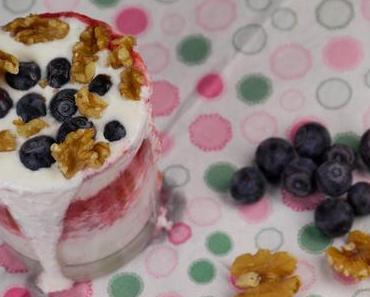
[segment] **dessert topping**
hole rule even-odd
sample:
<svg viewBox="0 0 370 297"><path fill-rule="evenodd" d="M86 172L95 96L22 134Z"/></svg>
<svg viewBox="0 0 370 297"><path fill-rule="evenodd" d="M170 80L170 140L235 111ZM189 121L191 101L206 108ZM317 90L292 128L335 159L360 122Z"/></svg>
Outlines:
<svg viewBox="0 0 370 297"><path fill-rule="evenodd" d="M5 89L0 88L0 118L4 118L8 113L9 111L13 106L13 102L8 93Z"/></svg>
<svg viewBox="0 0 370 297"><path fill-rule="evenodd" d="M13 151L16 149L16 137L8 130L4 130L0 131L0 152L4 152Z"/></svg>
<svg viewBox="0 0 370 297"><path fill-rule="evenodd" d="M133 63L133 62L132 54L133 48L136 44L136 40L134 37L130 36L126 36L113 40L112 43L113 49L110 54L108 58L108 64L115 69L116 69L123 67L132 67Z"/></svg>
<svg viewBox="0 0 370 297"><path fill-rule="evenodd" d="M71 65L69 61L65 58L55 58L48 64L47 69L47 77L48 85L52 87L53 88L59 88L69 82L70 78L70 73Z"/></svg>
<svg viewBox="0 0 370 297"><path fill-rule="evenodd" d="M61 144L53 144L51 148L52 155L58 163L59 168L66 178L71 178L79 171L88 168L100 168L104 163L110 154L110 147L108 143L102 142L94 142L95 130L91 128L87 129L82 129L69 133Z"/></svg>
<svg viewBox="0 0 370 297"><path fill-rule="evenodd" d="M101 74L99 74L93 79L89 85L89 91L97 94L100 96L104 96L110 89L112 85L112 83L111 79L109 75Z"/></svg>
<svg viewBox="0 0 370 297"><path fill-rule="evenodd" d="M125 128L119 121L115 120L106 124L104 128L104 137L109 141L114 142L112 141L117 141L125 137L126 135L126 130Z"/></svg>
<svg viewBox="0 0 370 297"><path fill-rule="evenodd" d="M17 119L13 121L13 123L16 127L18 135L28 138L40 132L44 128L49 126L43 119L37 118L30 121L26 123L20 118Z"/></svg>
<svg viewBox="0 0 370 297"><path fill-rule="evenodd" d="M362 280L370 278L370 234L367 234L360 231L354 231L349 233L346 244L342 248L330 247L326 252L328 261L331 267L337 272L347 277L352 277L358 280Z"/></svg>
<svg viewBox="0 0 370 297"><path fill-rule="evenodd" d="M94 124L85 117L79 116L78 117L68 118L67 118L59 128L57 135L57 142L60 143L64 141L67 135L68 134L79 129L83 129L94 128Z"/></svg>
<svg viewBox="0 0 370 297"><path fill-rule="evenodd" d="M24 91L28 90L36 85L39 81L41 77L41 69L36 63L32 62L20 62L19 66L19 70L15 75L9 72L5 74L5 79L8 85L14 89Z"/></svg>
<svg viewBox="0 0 370 297"><path fill-rule="evenodd" d="M43 18L37 15L31 15L29 16L15 19L3 27L3 30L10 32L13 37L18 41L28 45L56 40L65 38L69 32L69 25L65 22L57 18Z"/></svg>
<svg viewBox="0 0 370 297"><path fill-rule="evenodd" d="M285 252L270 253L270 251L261 249L255 255L249 254L245 254L240 256L235 259L231 267L231 274L237 287L244 291L237 296L242 297L259 297L263 296L280 297L293 297L298 291L301 285L299 278L294 274L297 267L296 259L292 256Z"/></svg>
<svg viewBox="0 0 370 297"><path fill-rule="evenodd" d="M12 55L1 50L0 51L0 70L14 74L17 74L19 70L19 62L16 57Z"/></svg>
<svg viewBox="0 0 370 297"><path fill-rule="evenodd" d="M140 98L141 88L145 80L145 78L142 72L132 67L122 71L121 76L121 81L119 85L120 92L122 96L126 96L128 98L132 100L140 100Z"/></svg>
<svg viewBox="0 0 370 297"><path fill-rule="evenodd" d="M26 141L21 147L19 153L20 159L23 165L27 168L33 171L39 170L41 168L49 168L55 161L51 155L50 146L56 141L51 137L43 135L41 136L37 136Z"/></svg>
<svg viewBox="0 0 370 297"><path fill-rule="evenodd" d="M102 116L102 112L105 110L108 105L105 101L98 96L93 93L89 92L88 88L85 87L80 90L75 94L76 104L80 113L85 116L91 118L99 118Z"/></svg>
<svg viewBox="0 0 370 297"><path fill-rule="evenodd" d="M62 122L69 118L71 118L77 111L77 107L75 101L75 94L77 93L77 89L64 89L60 91L51 99L49 106L50 112L53 117L58 121Z"/></svg>
<svg viewBox="0 0 370 297"><path fill-rule="evenodd" d="M28 122L32 120L46 115L46 109L45 98L41 95L37 93L30 93L25 95L17 102L16 109L17 115L21 117L23 121L27 123Z"/></svg>
<svg viewBox="0 0 370 297"><path fill-rule="evenodd" d="M104 27L100 25L94 27L88 27L85 31L81 33L79 42L76 43L73 49L72 70L72 79L77 82L82 83L88 83L92 80L95 75L96 66L95 63L98 59L97 53L104 48L108 47L109 43L109 31Z"/></svg>

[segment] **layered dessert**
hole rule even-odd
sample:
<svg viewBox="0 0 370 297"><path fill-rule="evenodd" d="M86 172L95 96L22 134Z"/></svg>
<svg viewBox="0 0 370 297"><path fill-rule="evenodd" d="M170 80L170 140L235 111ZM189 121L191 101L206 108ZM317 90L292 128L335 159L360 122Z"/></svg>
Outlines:
<svg viewBox="0 0 370 297"><path fill-rule="evenodd" d="M67 267L77 267L94 263L98 263L128 246L155 217L158 188L158 174L155 164L159 151L159 144L152 121L149 100L151 88L142 59L134 50L135 38L115 34L107 24L73 13L33 15L17 19L3 26L0 31L0 236L14 250L25 257L40 263L42 271L37 280L37 285L46 292L68 289L73 282L65 272Z"/></svg>

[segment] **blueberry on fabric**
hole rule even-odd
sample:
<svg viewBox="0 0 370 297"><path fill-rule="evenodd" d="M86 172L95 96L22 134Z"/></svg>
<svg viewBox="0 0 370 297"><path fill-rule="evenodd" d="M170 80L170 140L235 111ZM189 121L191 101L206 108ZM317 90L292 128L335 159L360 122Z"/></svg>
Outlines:
<svg viewBox="0 0 370 297"><path fill-rule="evenodd" d="M332 198L323 201L315 210L315 224L318 229L325 235L330 238L340 237L346 234L351 230L354 220L354 213L350 204L343 200L339 199Z"/></svg>
<svg viewBox="0 0 370 297"><path fill-rule="evenodd" d="M32 120L46 115L46 109L45 98L41 95L37 93L30 93L25 95L17 102L16 109L17 115L21 117L24 122L28 122Z"/></svg>
<svg viewBox="0 0 370 297"><path fill-rule="evenodd" d="M125 137L127 133L125 128L119 121L115 120L106 124L104 128L104 136L107 140L112 142L117 141Z"/></svg>
<svg viewBox="0 0 370 297"><path fill-rule="evenodd" d="M290 162L285 168L283 174L282 180L283 188L290 193L296 196L301 197L305 197L311 194L316 190L315 181L315 171L317 167L315 163L311 159L299 157Z"/></svg>
<svg viewBox="0 0 370 297"><path fill-rule="evenodd" d="M64 121L63 123L59 128L57 134L57 143L60 143L64 141L66 136L71 132L75 131L79 129L83 129L94 128L94 126L93 122L89 121L86 117L79 116L77 117L69 118Z"/></svg>
<svg viewBox="0 0 370 297"><path fill-rule="evenodd" d="M330 149L326 152L325 156L325 160L328 161L335 161L342 162L347 164L353 168L355 166L357 158L356 154L352 147L349 146L344 144L335 144L330 147Z"/></svg>
<svg viewBox="0 0 370 297"><path fill-rule="evenodd" d="M89 87L89 91L97 94L100 96L104 96L110 89L112 85L112 83L111 79L109 75L101 74L99 74L90 82Z"/></svg>
<svg viewBox="0 0 370 297"><path fill-rule="evenodd" d="M261 143L258 147L256 153L256 161L257 165L268 181L274 183L280 181L282 173L285 167L290 161L294 159L295 153L293 148L290 143L283 139L279 138L268 138Z"/></svg>
<svg viewBox="0 0 370 297"><path fill-rule="evenodd" d="M6 73L5 75L5 79L9 86L15 89L24 91L28 90L36 85L39 81L41 77L41 70L39 66L34 62L20 62L19 67L19 72L16 74Z"/></svg>
<svg viewBox="0 0 370 297"><path fill-rule="evenodd" d="M230 193L234 200L240 203L247 204L255 203L260 200L263 196L265 192L265 181L261 172L257 168L253 167L246 167L242 168L234 173L231 180Z"/></svg>
<svg viewBox="0 0 370 297"><path fill-rule="evenodd" d="M331 142L330 135L328 131L325 127L318 123L309 123L300 127L297 131L294 137L293 144L295 149L300 156L312 159L316 162L321 162L323 158L324 153L329 149Z"/></svg>
<svg viewBox="0 0 370 297"><path fill-rule="evenodd" d="M351 186L352 182L352 174L351 167L347 164L335 161L327 161L318 167L316 174L316 182L319 190L325 194L330 196L337 197L343 194L348 191Z"/></svg>
<svg viewBox="0 0 370 297"><path fill-rule="evenodd" d="M58 121L62 122L66 120L67 118L71 118L77 111L77 106L75 102L75 95L78 91L74 89L64 89L60 91L51 99L49 106L50 114Z"/></svg>
<svg viewBox="0 0 370 297"><path fill-rule="evenodd" d="M352 207L354 211L355 214L359 216L369 215L370 213L370 184L366 182L359 182L355 184L349 189L347 199L349 203Z"/></svg>
<svg viewBox="0 0 370 297"><path fill-rule="evenodd" d="M363 135L361 138L360 143L359 151L363 161L369 168L370 166L370 129L368 129Z"/></svg>
<svg viewBox="0 0 370 297"><path fill-rule="evenodd" d="M9 111L13 106L13 102L11 98L6 90L2 88L0 88L0 118L4 118L8 113Z"/></svg>
<svg viewBox="0 0 370 297"><path fill-rule="evenodd" d="M19 153L20 159L23 165L27 168L33 171L39 170L41 168L46 168L50 167L55 161L51 154L50 147L56 141L52 137L46 136L37 136L26 141L21 147Z"/></svg>
<svg viewBox="0 0 370 297"><path fill-rule="evenodd" d="M59 88L61 87L70 81L70 77L71 63L65 58L56 58L51 61L47 66L47 77L48 85L52 87L53 88Z"/></svg>

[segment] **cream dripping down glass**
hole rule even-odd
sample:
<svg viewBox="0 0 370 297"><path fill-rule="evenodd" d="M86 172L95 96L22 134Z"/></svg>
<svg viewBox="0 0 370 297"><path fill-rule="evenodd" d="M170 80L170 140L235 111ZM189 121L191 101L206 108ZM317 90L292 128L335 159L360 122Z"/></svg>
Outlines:
<svg viewBox="0 0 370 297"><path fill-rule="evenodd" d="M79 14L67 13L33 15L17 19L3 26L0 33L0 238L30 265L41 269L36 281L38 287L45 292L59 291L70 288L74 280L86 280L103 274L117 268L128 260L150 240L155 226L160 185L160 180L156 165L160 150L160 145L152 120L149 99L151 88L145 66L139 54L134 50L135 38L115 34L108 25Z"/></svg>

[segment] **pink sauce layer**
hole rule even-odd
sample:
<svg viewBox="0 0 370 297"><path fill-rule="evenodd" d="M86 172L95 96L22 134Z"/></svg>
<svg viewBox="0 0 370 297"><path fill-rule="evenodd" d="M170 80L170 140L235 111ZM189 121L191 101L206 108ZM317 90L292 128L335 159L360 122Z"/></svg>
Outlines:
<svg viewBox="0 0 370 297"><path fill-rule="evenodd" d="M150 141L145 140L136 155L130 164L117 179L93 196L83 200L76 199L69 207L64 218L64 227L62 236L62 240L69 238L76 238L91 231L103 229L112 225L120 218L124 215L131 202L137 198L146 176L148 170L153 164L152 148ZM17 223L5 206L0 205L0 224L9 231L19 236L24 237Z"/></svg>

